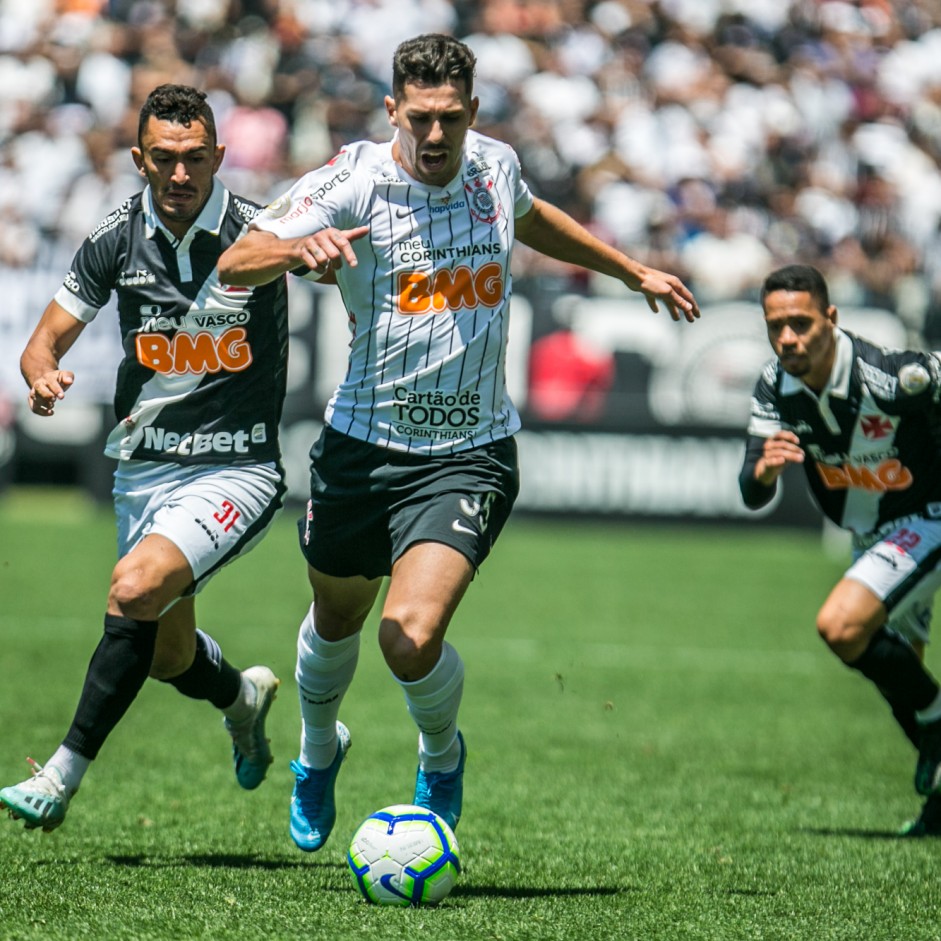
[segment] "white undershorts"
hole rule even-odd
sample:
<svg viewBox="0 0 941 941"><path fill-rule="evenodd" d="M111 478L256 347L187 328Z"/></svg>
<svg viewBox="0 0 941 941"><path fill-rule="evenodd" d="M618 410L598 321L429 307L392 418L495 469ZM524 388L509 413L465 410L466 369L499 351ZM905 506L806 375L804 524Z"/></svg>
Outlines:
<svg viewBox="0 0 941 941"><path fill-rule="evenodd" d="M193 572L194 582L185 595L195 594L221 568L254 546L270 527L280 508L284 489L282 475L275 464L235 466L206 465L184 466L159 462L120 461L115 474L113 491L117 528L119 557L126 555L147 535L158 534L173 542L185 556Z"/></svg>
<svg viewBox="0 0 941 941"><path fill-rule="evenodd" d="M859 549L856 560L844 576L864 585L884 602L889 613L888 625L909 640L928 641L934 595L941 586L941 520L916 517L899 522L897 526L864 551Z"/></svg>

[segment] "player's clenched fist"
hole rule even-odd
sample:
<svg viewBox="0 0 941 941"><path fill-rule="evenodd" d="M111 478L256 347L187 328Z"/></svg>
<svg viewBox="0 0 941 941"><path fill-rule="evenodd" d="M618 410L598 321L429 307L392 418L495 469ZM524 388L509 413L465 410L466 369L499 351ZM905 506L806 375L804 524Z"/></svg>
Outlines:
<svg viewBox="0 0 941 941"><path fill-rule="evenodd" d="M32 383L28 396L28 403L31 410L35 414L47 417L52 415L56 401L64 398L65 392L74 383L74 375L71 371L53 370L42 375Z"/></svg>
<svg viewBox="0 0 941 941"><path fill-rule="evenodd" d="M755 470L755 479L765 485L770 485L778 478L788 464L795 463L804 463L804 453L797 435L791 431L781 430L765 440L762 456L757 463Z"/></svg>

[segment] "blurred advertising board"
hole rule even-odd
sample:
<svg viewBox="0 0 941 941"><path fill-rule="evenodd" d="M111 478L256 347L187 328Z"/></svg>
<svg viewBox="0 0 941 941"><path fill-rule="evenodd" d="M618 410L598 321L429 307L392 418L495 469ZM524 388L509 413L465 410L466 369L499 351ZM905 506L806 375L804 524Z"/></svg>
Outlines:
<svg viewBox="0 0 941 941"><path fill-rule="evenodd" d="M749 513L740 502L737 483L751 391L762 366L771 356L757 301L739 301L708 305L696 324L674 323L664 311L654 315L638 295L593 296L546 290L544 283L515 283L507 369L512 397L523 417L523 430L518 437L523 481L517 509L527 513L610 518L726 522L760 519L782 525L820 526L799 472L787 475L779 498L760 514ZM0 481L78 483L103 500L111 497L110 462L101 455L101 446L112 421L110 402L120 345L113 311L106 310L87 328L63 365L76 373L76 383L51 421L28 413L17 359L41 312L32 299L52 297L59 282L42 273L0 272L0 286L6 303L0 321ZM282 441L291 499L306 500L308 449L319 429L325 403L346 367L347 318L337 291L292 279L289 387L282 428ZM840 322L875 342L896 347L912 344L901 321L885 309L840 309Z"/></svg>

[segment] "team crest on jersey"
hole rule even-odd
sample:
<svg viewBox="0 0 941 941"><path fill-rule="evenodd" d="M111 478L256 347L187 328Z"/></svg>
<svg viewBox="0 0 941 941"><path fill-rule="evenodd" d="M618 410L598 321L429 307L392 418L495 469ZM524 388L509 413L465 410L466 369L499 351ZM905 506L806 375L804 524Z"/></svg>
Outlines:
<svg viewBox="0 0 941 941"><path fill-rule="evenodd" d="M874 440L878 440L887 437L892 434L894 427L892 421L882 415L876 414L862 415L860 418L860 428L863 434L867 439Z"/></svg>
<svg viewBox="0 0 941 941"><path fill-rule="evenodd" d="M502 212L502 205L495 200L492 192L493 186L493 181L489 179L485 182L479 177L471 183L465 183L465 188L469 197L471 214L477 221L489 224L494 223L500 216Z"/></svg>

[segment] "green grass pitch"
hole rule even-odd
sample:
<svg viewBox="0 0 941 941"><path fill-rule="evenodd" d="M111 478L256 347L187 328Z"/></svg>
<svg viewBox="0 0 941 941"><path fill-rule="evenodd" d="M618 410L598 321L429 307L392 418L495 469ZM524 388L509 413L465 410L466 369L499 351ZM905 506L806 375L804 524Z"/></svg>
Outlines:
<svg viewBox="0 0 941 941"><path fill-rule="evenodd" d="M92 767L62 829L46 836L0 819L0 939L213 939L412 939L469 941L787 939L798 941L930 941L941 938L941 840L902 841L893 833L919 806L911 781L915 757L869 684L840 666L814 634L814 613L846 561L824 554L819 535L738 529L559 524L514 518L466 598L448 635L467 663L462 723L469 749L460 844L465 871L453 894L436 910L378 909L360 902L345 864L346 842L360 820L374 809L411 798L416 738L399 692L380 660L373 618L365 633L359 671L341 713L353 733L353 748L338 781L338 826L324 850L308 857L294 850L286 820L299 727L293 671L296 627L310 599L290 511L253 554L220 574L200 598L201 622L236 664L268 663L284 681L268 723L276 760L262 788L241 793L231 771L228 740L213 709L151 681ZM26 755L45 761L66 730L89 656L97 642L114 551L111 513L54 492L8 492L0 501L0 784L14 783L27 775Z"/></svg>

